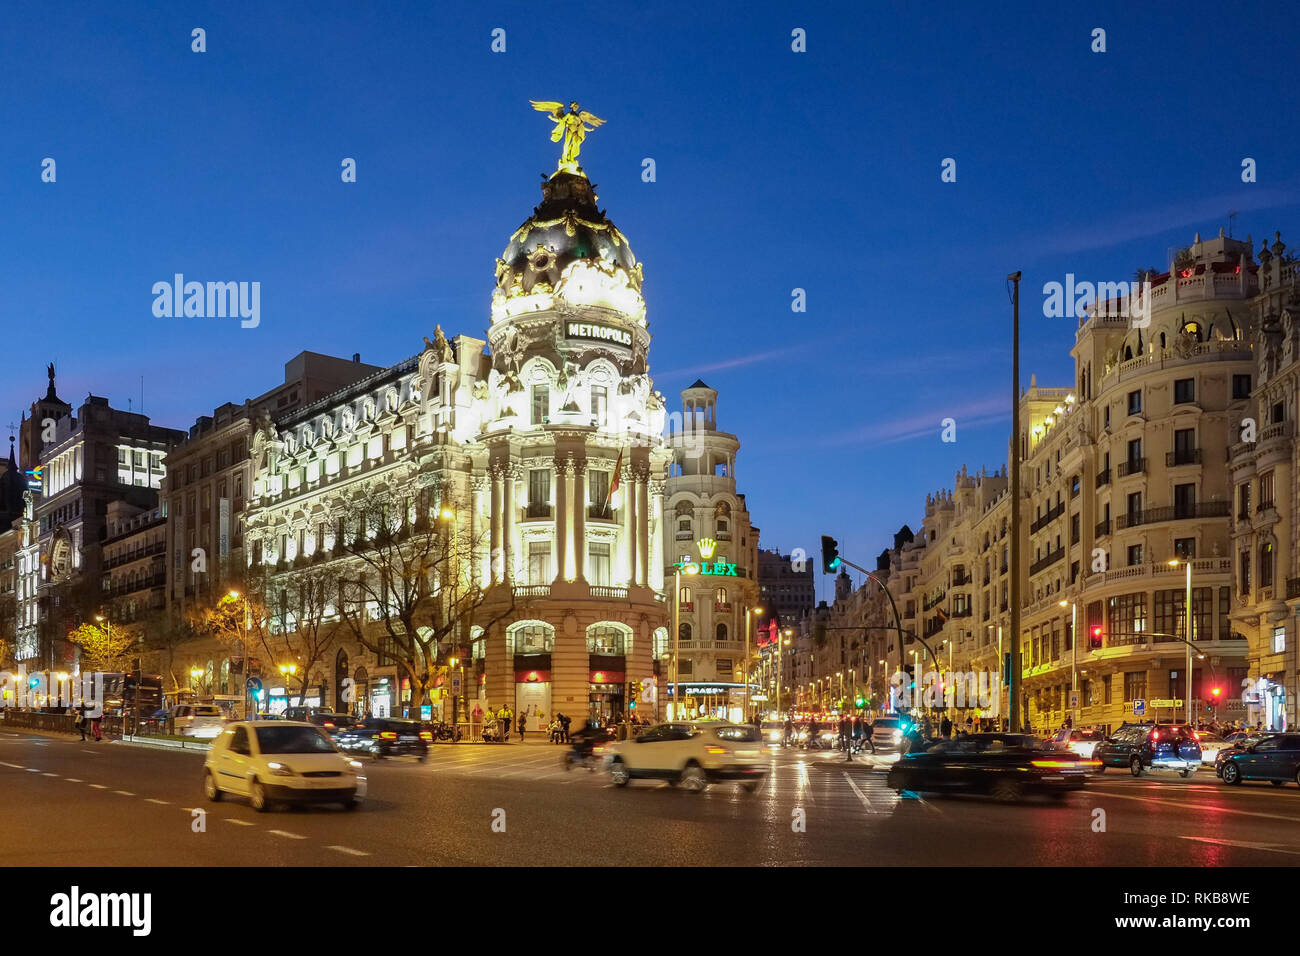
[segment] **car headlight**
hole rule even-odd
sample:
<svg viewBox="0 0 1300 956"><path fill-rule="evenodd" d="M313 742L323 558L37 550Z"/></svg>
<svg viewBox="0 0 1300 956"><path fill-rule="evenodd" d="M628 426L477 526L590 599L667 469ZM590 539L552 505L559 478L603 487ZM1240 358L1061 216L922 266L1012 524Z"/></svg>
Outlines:
<svg viewBox="0 0 1300 956"><path fill-rule="evenodd" d="M901 730L895 730L893 733L893 742L897 743L901 742L903 735Z"/></svg>
<svg viewBox="0 0 1300 956"><path fill-rule="evenodd" d="M286 765L276 762L269 762L267 765L268 769L272 775L283 776L293 776L294 772Z"/></svg>
<svg viewBox="0 0 1300 956"><path fill-rule="evenodd" d="M359 771L363 769L363 764L357 761L353 760L349 760L348 763L349 768L355 771Z"/></svg>

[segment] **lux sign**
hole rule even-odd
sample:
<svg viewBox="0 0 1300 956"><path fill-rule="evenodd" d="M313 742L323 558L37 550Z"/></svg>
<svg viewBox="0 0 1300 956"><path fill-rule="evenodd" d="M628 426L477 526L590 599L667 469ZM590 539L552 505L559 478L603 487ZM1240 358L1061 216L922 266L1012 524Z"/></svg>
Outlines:
<svg viewBox="0 0 1300 956"><path fill-rule="evenodd" d="M704 563L699 564L699 573L703 575L726 576L737 576L737 564L718 561L720 562ZM691 566L692 562L678 562L675 566L679 569L684 571Z"/></svg>

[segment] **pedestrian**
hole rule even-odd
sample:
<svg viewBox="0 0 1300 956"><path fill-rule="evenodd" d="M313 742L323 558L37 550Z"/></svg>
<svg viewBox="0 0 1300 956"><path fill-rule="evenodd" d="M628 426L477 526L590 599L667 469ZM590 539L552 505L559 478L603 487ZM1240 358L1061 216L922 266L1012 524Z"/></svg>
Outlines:
<svg viewBox="0 0 1300 956"><path fill-rule="evenodd" d="M869 713L863 723L863 736L865 745L869 747L873 756L876 752L873 737L874 723Z"/></svg>
<svg viewBox="0 0 1300 956"><path fill-rule="evenodd" d="M792 743L794 739L794 725L791 716L787 715L783 729L783 745L789 747Z"/></svg>
<svg viewBox="0 0 1300 956"><path fill-rule="evenodd" d="M852 734L853 736L853 749L856 751L861 749L861 744L863 725L863 719L860 712L854 717Z"/></svg>
<svg viewBox="0 0 1300 956"><path fill-rule="evenodd" d="M83 704L78 707L70 708L70 712L75 714L74 726L80 733L80 738L83 743L86 739L86 730L88 722L86 716L87 706Z"/></svg>
<svg viewBox="0 0 1300 956"><path fill-rule="evenodd" d="M520 742L523 743L525 738L527 716L526 712L521 712L518 717L517 726Z"/></svg>
<svg viewBox="0 0 1300 956"><path fill-rule="evenodd" d="M945 713L940 723L940 733L942 737L946 739L951 737L952 729L952 723L947 714Z"/></svg>
<svg viewBox="0 0 1300 956"><path fill-rule="evenodd" d="M101 731L101 716L97 716L91 719L91 726L94 739L97 743L102 740Z"/></svg>
<svg viewBox="0 0 1300 956"><path fill-rule="evenodd" d="M565 744L570 744L571 740L570 727L572 718L568 715L561 715L562 735L562 742Z"/></svg>

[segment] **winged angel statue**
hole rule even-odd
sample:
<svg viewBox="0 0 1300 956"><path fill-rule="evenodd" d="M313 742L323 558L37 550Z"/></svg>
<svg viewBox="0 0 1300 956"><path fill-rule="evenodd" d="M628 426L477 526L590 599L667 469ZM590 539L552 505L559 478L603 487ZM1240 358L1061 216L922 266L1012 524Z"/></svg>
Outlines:
<svg viewBox="0 0 1300 956"><path fill-rule="evenodd" d="M605 120L585 110L580 111L578 101L570 102L567 113L562 103L551 101L529 101L535 110L547 114L556 124L551 133L551 142L559 142L563 137L563 144L559 167L561 171L577 173L580 169L577 161L581 146L587 134L605 123Z"/></svg>

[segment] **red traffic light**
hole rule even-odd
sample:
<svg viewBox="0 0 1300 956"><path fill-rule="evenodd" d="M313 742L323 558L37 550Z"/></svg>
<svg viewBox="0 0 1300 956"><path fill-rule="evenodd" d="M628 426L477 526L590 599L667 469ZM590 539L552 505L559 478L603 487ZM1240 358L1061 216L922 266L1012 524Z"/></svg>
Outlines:
<svg viewBox="0 0 1300 956"><path fill-rule="evenodd" d="M1221 697L1222 689L1217 686L1212 688L1212 696L1216 698Z"/></svg>
<svg viewBox="0 0 1300 956"><path fill-rule="evenodd" d="M1094 625L1092 629L1092 636L1095 638L1100 638L1102 633L1102 625Z"/></svg>

